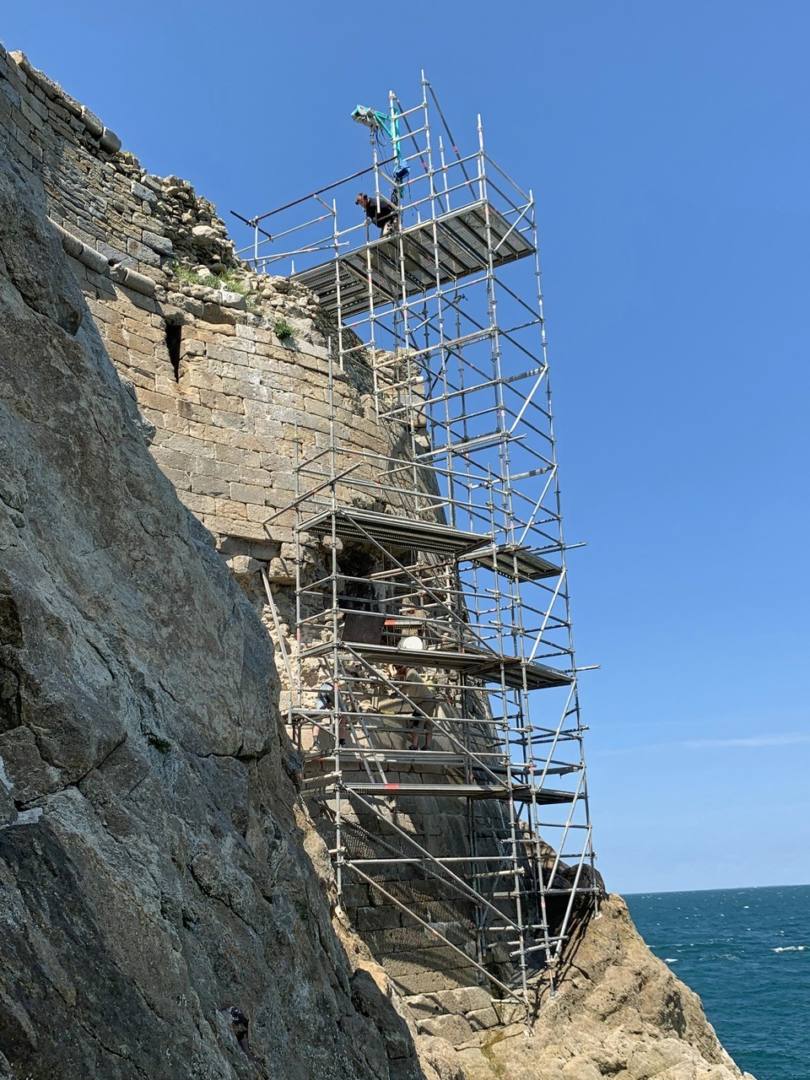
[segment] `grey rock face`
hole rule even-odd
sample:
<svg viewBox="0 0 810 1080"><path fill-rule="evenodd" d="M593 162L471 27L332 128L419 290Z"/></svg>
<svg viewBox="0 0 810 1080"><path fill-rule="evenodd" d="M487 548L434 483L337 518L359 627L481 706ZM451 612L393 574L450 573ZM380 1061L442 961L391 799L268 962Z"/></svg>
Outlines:
<svg viewBox="0 0 810 1080"><path fill-rule="evenodd" d="M8 241L4 245L0 269L30 308L37 313L48 318L70 334L76 334L84 309L84 302L77 284L65 266L65 261L61 256L61 243L43 214L26 220L16 214L15 182L19 185L19 178L6 169L0 176L0 220ZM36 252L38 258L32 258L32 252Z"/></svg>
<svg viewBox="0 0 810 1080"><path fill-rule="evenodd" d="M464 1039L465 1029L454 1024L460 1017L419 1019L419 1052L426 1069L431 1063L441 1077L460 1077L464 1080L494 1080L505 1076L513 1080L598 1080L602 1077L644 1080L754 1080L747 1074L742 1074L723 1049L707 1021L697 996L676 978L662 961L653 956L633 926L622 899L609 895L602 904L600 916L585 924L567 975L556 996L541 995L536 1022L530 1034L504 1016L504 1025ZM414 1002L417 1013L430 1017L430 999ZM475 1002L461 998L456 1003L462 1008Z"/></svg>
<svg viewBox="0 0 810 1080"><path fill-rule="evenodd" d="M21 1080L233 1078L239 1077L348 1078L419 1075L407 1027L375 984L354 986L352 966L333 931L326 888L311 860L324 857L283 766L284 738L274 706L276 687L270 645L255 614L210 544L210 537L180 503L148 454L128 396L106 356L39 201L6 161L0 163L0 875L0 1072Z"/></svg>

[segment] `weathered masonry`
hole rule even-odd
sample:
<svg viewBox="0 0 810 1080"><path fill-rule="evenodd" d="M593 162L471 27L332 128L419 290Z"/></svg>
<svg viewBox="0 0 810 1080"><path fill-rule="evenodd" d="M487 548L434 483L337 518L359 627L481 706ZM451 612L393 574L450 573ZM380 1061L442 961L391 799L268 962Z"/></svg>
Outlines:
<svg viewBox="0 0 810 1080"><path fill-rule="evenodd" d="M303 791L332 852L344 909L430 1029L440 1034L451 1012L455 1037L524 1012L533 987L557 971L573 927L596 896L580 718L536 239L535 202L488 158L481 133L471 154L452 154L435 128L429 84L414 109L390 100L393 163L376 152L366 173L252 222L250 244L239 259L213 207L180 178L149 176L101 121L16 54L0 54L0 109L14 119L1 130L16 142L14 157L44 179L50 211L109 353L138 403L154 457L185 503L208 529L262 613L275 645L289 727L300 749ZM359 187L399 198L397 227L383 238L365 223L353 200Z"/></svg>

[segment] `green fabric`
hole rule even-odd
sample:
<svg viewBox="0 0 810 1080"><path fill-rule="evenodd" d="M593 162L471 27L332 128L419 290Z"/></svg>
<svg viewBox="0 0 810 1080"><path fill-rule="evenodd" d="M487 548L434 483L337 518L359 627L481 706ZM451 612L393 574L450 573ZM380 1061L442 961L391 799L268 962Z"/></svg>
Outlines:
<svg viewBox="0 0 810 1080"><path fill-rule="evenodd" d="M352 113L352 119L369 127L373 130L381 129L390 137L387 118L384 114L369 107L361 105L357 105Z"/></svg>
<svg viewBox="0 0 810 1080"><path fill-rule="evenodd" d="M352 119L369 127L374 131L382 131L392 144L393 152L398 165L402 163L401 141L399 133L398 115L394 114L393 118L373 108L357 104L352 113Z"/></svg>

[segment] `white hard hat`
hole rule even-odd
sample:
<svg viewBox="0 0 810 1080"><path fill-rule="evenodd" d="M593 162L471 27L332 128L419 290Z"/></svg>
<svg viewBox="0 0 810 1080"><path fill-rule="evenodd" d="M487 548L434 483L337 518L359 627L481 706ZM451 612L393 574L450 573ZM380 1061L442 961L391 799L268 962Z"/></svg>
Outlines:
<svg viewBox="0 0 810 1080"><path fill-rule="evenodd" d="M402 650L413 651L420 651L424 650L424 644L420 636L414 635L410 635L402 638L399 646Z"/></svg>

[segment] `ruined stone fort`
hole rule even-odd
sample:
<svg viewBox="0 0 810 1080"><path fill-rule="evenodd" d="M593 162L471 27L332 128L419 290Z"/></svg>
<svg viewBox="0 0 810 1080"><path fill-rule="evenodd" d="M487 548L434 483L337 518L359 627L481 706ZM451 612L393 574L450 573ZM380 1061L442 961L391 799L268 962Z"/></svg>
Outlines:
<svg viewBox="0 0 810 1080"><path fill-rule="evenodd" d="M415 102L358 109L358 172L305 195L236 215L232 237L213 206L181 178L149 175L110 128L18 53L0 52L0 100L10 344L27 363L8 367L17 435L0 495L9 519L10 585L0 578L2 702L0 777L11 795L3 839L17 868L7 971L19 980L17 997L0 1006L0 1052L24 1075L75 1076L525 1077L739 1076L706 1027L698 1006L634 936L620 902L605 896L594 863L538 250L535 198L487 154L480 119L465 151L451 140L432 88L423 76ZM665 1030L693 1072L630 1071L630 1057ZM616 1040L613 1071L601 1072L597 1035L576 1017L643 1016ZM60 1039L45 1033L49 1017L81 1016L86 1034ZM112 1001L107 1038L92 1019Z"/></svg>

